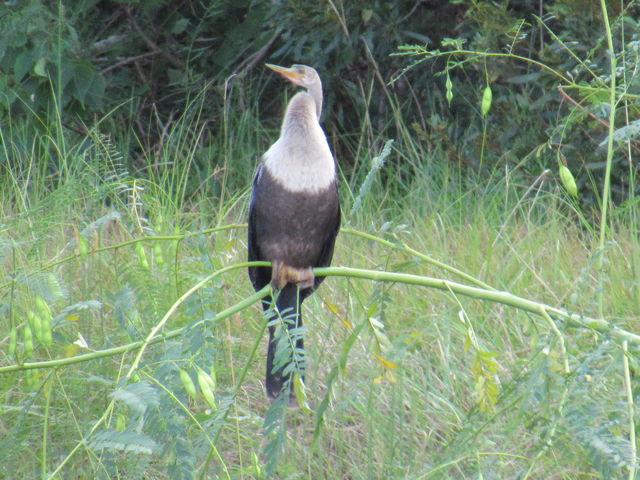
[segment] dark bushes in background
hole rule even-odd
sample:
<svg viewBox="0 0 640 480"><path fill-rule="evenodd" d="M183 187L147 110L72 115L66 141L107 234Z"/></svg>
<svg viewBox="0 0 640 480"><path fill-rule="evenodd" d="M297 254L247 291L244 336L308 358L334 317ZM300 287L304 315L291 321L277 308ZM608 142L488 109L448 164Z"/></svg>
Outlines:
<svg viewBox="0 0 640 480"><path fill-rule="evenodd" d="M138 139L129 144L132 163L140 146L153 149L161 139L166 125L181 115L189 101L204 91L206 98L197 121L205 123L214 138L222 129L225 91L232 83L243 106L260 102L262 120L272 117L275 128L282 102L269 103L283 86L279 79L262 74L262 63L269 61L283 64L304 63L317 67L328 85L324 125L348 170L351 134L366 131L372 148L388 137L399 138L408 132L423 146L425 162L445 158L463 170L486 171L521 162L535 176L545 167L555 169L559 158L567 160L588 200L604 169L604 155L598 147L606 136L608 59L599 2L570 0L546 1L419 0L310 2L299 0L168 1L164 0L116 1L83 0L51 2L34 0L2 3L0 7L0 114L6 139L10 137L5 125L29 118L38 127L60 118L65 129L79 134L109 112L109 121L130 127ZM627 124L637 119L640 77L637 73L640 38L637 3L629 2L626 11L616 2L609 6L625 91L636 96L626 97ZM513 57L478 58L457 64L443 57L419 65L390 84L414 58L392 55L400 45L420 44L431 50L448 48L454 38L464 50L499 52L535 59L560 72L585 89L558 91L559 80L547 71ZM620 200L630 191L628 156L622 150L615 160L613 189ZM493 91L493 108L485 120L480 113L480 98L487 83ZM454 94L450 104L445 97L445 76L440 74L448 67ZM633 132L622 133L623 141L633 137ZM632 142L630 148L637 154L638 144Z"/></svg>

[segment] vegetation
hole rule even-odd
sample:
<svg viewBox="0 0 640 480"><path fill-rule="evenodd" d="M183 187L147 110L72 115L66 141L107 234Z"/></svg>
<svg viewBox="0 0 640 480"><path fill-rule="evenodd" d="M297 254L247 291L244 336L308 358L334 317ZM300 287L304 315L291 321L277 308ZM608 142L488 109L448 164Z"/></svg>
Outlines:
<svg viewBox="0 0 640 480"><path fill-rule="evenodd" d="M57 2L53 7L37 0L1 6L0 85L0 256L4 280L0 283L0 461L9 478L295 478L528 479L637 478L638 373L640 354L640 254L637 167L639 52L636 3L549 1L541 12L530 2L432 2L439 10L418 2L330 2L311 8L304 2L137 2ZM276 136L284 100L281 85L255 68L266 57L281 64L294 60L317 65L331 86L324 124L341 169L344 224L328 280L305 304L307 361L305 383L296 380L297 406L267 402L262 383L266 320L246 276L245 220L251 176L256 160ZM426 18L432 31L419 30Z"/></svg>

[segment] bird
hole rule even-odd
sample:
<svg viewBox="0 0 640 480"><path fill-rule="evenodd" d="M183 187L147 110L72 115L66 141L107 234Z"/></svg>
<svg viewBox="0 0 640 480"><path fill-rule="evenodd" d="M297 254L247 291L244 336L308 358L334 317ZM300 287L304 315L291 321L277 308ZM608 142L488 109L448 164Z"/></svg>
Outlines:
<svg viewBox="0 0 640 480"><path fill-rule="evenodd" d="M304 65L295 64L288 68L266 63L268 68L280 74L295 85L303 89L294 95L287 106L278 138L263 155L253 177L248 223L248 261L271 261L271 267L251 266L247 271L256 292L271 283L274 292L276 309L287 322L289 330L302 326L301 304L323 281L325 277L315 277L312 268L330 266L341 219L336 163L320 123L323 101L322 84L318 74L314 68ZM271 400L283 395L293 396L290 371L285 371L286 366L276 366L274 361L277 347L276 325L270 325L266 364L266 391ZM296 352L303 352L303 337L296 336ZM263 299L263 308L266 313L273 301L270 295Z"/></svg>

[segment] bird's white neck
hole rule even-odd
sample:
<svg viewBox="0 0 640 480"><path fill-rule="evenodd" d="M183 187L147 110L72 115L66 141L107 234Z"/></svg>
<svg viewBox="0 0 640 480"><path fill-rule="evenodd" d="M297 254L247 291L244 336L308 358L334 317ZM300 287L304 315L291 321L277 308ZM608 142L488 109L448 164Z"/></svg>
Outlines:
<svg viewBox="0 0 640 480"><path fill-rule="evenodd" d="M315 102L307 92L298 92L289 104L282 127L280 137L263 156L264 165L270 173L282 187L292 192L317 193L329 187L336 180L335 163L324 133L318 121Z"/></svg>

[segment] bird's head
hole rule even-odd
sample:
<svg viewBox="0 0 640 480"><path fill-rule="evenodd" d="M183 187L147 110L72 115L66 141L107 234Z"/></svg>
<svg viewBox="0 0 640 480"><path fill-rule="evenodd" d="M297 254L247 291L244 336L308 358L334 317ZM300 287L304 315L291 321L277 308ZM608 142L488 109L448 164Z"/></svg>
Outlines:
<svg viewBox="0 0 640 480"><path fill-rule="evenodd" d="M304 65L295 64L289 68L266 63L266 67L267 67L282 75L294 84L301 87L311 90L319 85L320 85L320 79L318 74L314 68Z"/></svg>

